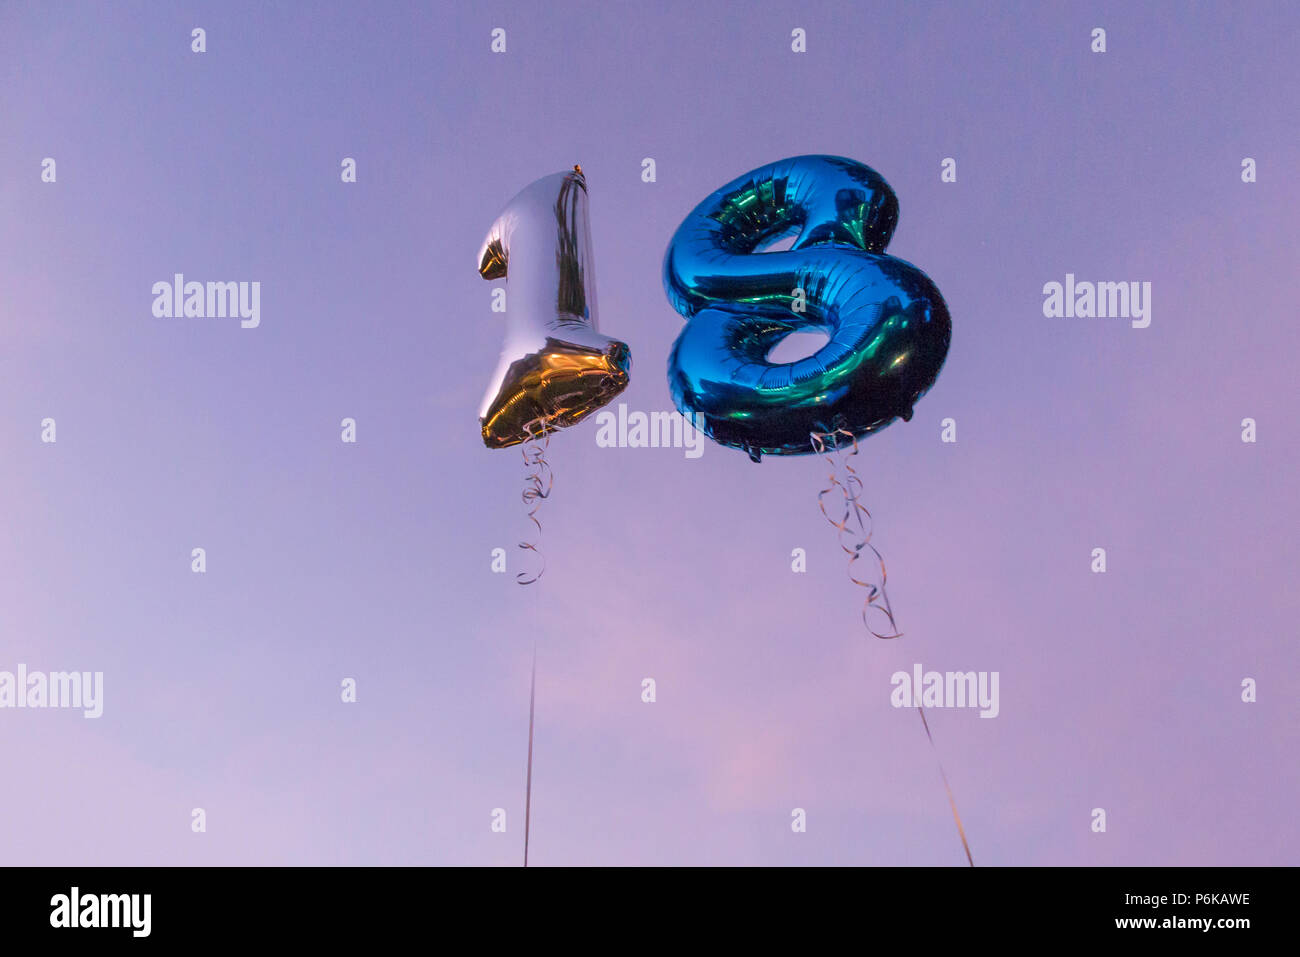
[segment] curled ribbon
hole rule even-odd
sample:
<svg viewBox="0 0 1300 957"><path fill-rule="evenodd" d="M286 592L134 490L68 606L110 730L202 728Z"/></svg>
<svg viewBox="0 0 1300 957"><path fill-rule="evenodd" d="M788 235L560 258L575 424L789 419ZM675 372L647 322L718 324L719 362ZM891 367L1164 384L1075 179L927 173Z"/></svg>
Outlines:
<svg viewBox="0 0 1300 957"><path fill-rule="evenodd" d="M536 420L526 426L528 437L522 444L521 449L527 472L521 499L528 509L527 517L536 526L536 533L533 541L519 541L518 548L531 552L539 559L541 566L531 578L527 572L516 572L517 584L526 585L536 582L545 571L545 560L540 549L542 525L536 515L544 500L549 497L553 484L553 474L545 455L552 430L542 420Z"/></svg>
<svg viewBox="0 0 1300 957"><path fill-rule="evenodd" d="M862 612L864 625L878 639L891 639L900 637L886 591L887 573L883 557L872 543L872 522L870 513L860 500L863 482L849 460L860 453L856 436L836 422L829 431L809 433L813 450L830 465L829 486L818 493L818 504L827 521L837 529L840 547L849 556L848 569L849 578L854 584L868 589ZM868 553L873 557L872 565L879 568L879 585L870 580L864 580L855 573L854 565ZM868 613L873 610L886 618L892 633L884 635L874 629L868 619ZM836 520L828 510L826 498L839 489L843 514Z"/></svg>

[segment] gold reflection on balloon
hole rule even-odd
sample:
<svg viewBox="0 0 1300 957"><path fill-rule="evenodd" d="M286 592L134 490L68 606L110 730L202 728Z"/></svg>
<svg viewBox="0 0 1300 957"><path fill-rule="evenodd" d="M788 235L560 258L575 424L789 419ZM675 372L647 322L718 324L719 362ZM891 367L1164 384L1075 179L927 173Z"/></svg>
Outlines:
<svg viewBox="0 0 1300 957"><path fill-rule="evenodd" d="M493 238L485 246L483 254L478 270L482 278L486 280L493 280L505 277L507 273L507 265L506 256L499 238Z"/></svg>
<svg viewBox="0 0 1300 957"><path fill-rule="evenodd" d="M627 386L630 361L628 348L620 341L603 351L548 338L545 351L518 359L510 365L500 389L482 422L482 437L488 448L503 448L524 442L533 433L571 426L608 403Z"/></svg>

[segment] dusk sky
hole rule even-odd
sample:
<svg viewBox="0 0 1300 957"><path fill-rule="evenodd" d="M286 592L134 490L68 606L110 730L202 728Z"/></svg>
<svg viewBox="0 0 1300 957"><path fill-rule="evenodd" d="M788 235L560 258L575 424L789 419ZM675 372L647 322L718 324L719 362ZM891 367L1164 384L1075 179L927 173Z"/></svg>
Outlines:
<svg viewBox="0 0 1300 957"><path fill-rule="evenodd" d="M1300 689L1296 419L1300 226L1296 4L1126 3L17 3L0 0L0 670L103 672L103 716L71 710L0 708L0 863L25 865L520 864L530 665L539 647L530 865L966 865L938 771L942 759L978 865L1292 865L1300 863ZM903 638L872 639L818 498L827 470L815 457L748 457L735 449L599 448L594 417L551 439L555 491L539 512L547 571L535 586L514 583L526 523L520 450L484 448L477 415L506 330L474 255L504 203L534 179L581 164L588 184L601 331L631 346L630 411L671 410L665 362L683 324L662 290L663 251L680 221L713 190L759 164L807 152L851 157L874 167L897 192L902 214L888 251L924 269L946 298L954 329L946 365L914 416L864 440L858 461ZM934 708L932 750L914 710L890 705L892 673L924 669L999 673L1000 713ZM153 316L153 283L260 281L260 323ZM1046 318L1043 287L1076 280L1151 283L1150 327L1115 318ZM509 572L492 572L492 549L507 549ZM342 158L356 159L357 182L341 182ZM206 549L206 573L191 571L191 549Z"/></svg>

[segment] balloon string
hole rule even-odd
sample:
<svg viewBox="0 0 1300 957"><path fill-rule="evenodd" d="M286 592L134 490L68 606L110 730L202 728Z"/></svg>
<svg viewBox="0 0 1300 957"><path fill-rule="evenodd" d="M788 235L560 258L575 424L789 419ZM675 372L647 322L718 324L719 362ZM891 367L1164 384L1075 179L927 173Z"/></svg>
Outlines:
<svg viewBox="0 0 1300 957"><path fill-rule="evenodd" d="M527 517L535 525L536 531L533 541L519 541L519 549L533 553L540 561L540 566L535 574L530 575L526 572L516 572L516 582L521 585L531 584L539 580L545 570L545 559L540 548L542 527L537 515L542 503L549 497L553 486L553 474L545 455L552 430L540 419L525 426L528 437L522 445L522 453L527 471L521 498L528 510ZM535 639L533 649L530 684L529 717L525 804L524 867L528 866L531 825L531 796L535 717L535 699L537 648Z"/></svg>
<svg viewBox="0 0 1300 957"><path fill-rule="evenodd" d="M918 704L917 709L922 721L925 732L933 749L954 818L964 850L968 860L969 866L974 867L973 858L956 804L955 799L931 732L923 707Z"/></svg>
<svg viewBox="0 0 1300 957"><path fill-rule="evenodd" d="M525 825L524 858L523 866L527 868L530 834L531 806L531 790L533 755L535 700L535 689L537 648L535 640L533 650L533 655L530 685L530 696L526 786Z"/></svg>
<svg viewBox="0 0 1300 957"><path fill-rule="evenodd" d="M848 574L852 583L868 589L862 612L864 625L876 638L889 639L900 637L886 590L887 573L883 557L872 543L872 521L870 513L859 498L864 484L849 460L859 452L856 436L846 429L836 428L826 432L811 432L810 437L814 451L830 465L829 486L818 493L818 505L829 523L837 529L840 548L849 555ZM875 558L871 565L879 570L879 584L858 577L853 566L868 553ZM884 634L876 631L868 620L868 612L874 610L884 615L893 634ZM833 496L837 488L840 494L841 517L836 520L828 510L827 496ZM842 435L852 446L846 454L840 439Z"/></svg>
<svg viewBox="0 0 1300 957"><path fill-rule="evenodd" d="M886 591L887 573L883 557L871 542L872 530L870 513L859 499L864 484L849 460L859 452L856 436L836 424L829 431L809 433L814 452L830 465L829 486L818 493L819 507L829 523L837 529L840 546L849 556L848 569L850 580L868 590L862 613L864 624L874 637L887 640L901 637ZM918 704L917 709L936 760L963 848L970 866L974 867L973 858L951 787L922 706ZM852 567L867 551L874 557L873 566L879 566L879 585L858 578ZM886 616L893 634L881 634L871 627L866 615L873 609ZM837 520L827 511L826 496L832 495L837 488L841 494L842 515ZM841 439L846 439L851 451L846 452Z"/></svg>
<svg viewBox="0 0 1300 957"><path fill-rule="evenodd" d="M521 499L528 509L527 516L536 529L533 541L519 541L518 547L533 554L541 563L535 574L524 572L515 573L517 584L526 585L536 582L545 571L545 558L540 549L542 527L537 515L542 504L550 495L553 484L553 474L545 455L552 429L548 429L544 423L534 422L525 426L528 436L521 448L527 472Z"/></svg>
<svg viewBox="0 0 1300 957"><path fill-rule="evenodd" d="M530 577L525 571L516 574L517 584L526 585L536 582L545 571L545 559L540 549L542 526L536 515L543 501L550 496L553 485L553 474L545 456L551 431L540 419L525 426L528 436L523 444L522 455L528 472L521 497L528 510L528 517L537 528L534 541L520 541L519 548L531 552L540 559L541 564L536 573ZM531 825L531 795L535 716L535 698L537 646L534 640L530 686L528 745L526 773L524 867L528 866Z"/></svg>

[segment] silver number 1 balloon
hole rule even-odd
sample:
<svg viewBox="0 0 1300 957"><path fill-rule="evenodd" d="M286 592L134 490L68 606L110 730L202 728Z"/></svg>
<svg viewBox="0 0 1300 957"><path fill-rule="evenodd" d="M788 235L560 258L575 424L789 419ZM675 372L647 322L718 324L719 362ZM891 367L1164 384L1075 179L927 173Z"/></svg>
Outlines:
<svg viewBox="0 0 1300 957"><path fill-rule="evenodd" d="M631 353L626 344L599 333L585 177L578 166L572 170L543 177L517 193L493 224L478 254L478 272L486 280L506 279L506 334L501 357L479 414L485 446L501 449L576 423L609 402L628 385Z"/></svg>

